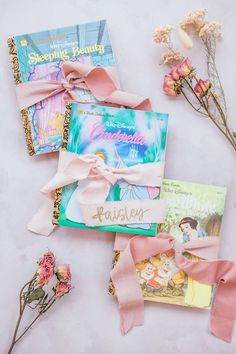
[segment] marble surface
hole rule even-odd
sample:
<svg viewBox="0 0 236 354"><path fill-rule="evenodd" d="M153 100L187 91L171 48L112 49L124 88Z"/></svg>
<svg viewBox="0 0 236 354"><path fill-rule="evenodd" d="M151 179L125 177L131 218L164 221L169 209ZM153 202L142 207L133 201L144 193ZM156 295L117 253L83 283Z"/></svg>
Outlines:
<svg viewBox="0 0 236 354"><path fill-rule="evenodd" d="M31 333L25 337L15 350L15 354L145 354L189 354L209 353L220 354L232 354L236 352L236 329L231 345L219 340L210 334L207 327L209 318L208 311L150 303L145 306L145 326L137 328L124 337L120 334L117 302L107 294L107 290L114 238L113 234L61 228L49 238L33 235L25 229L30 217L40 204L39 188L54 174L57 164L57 156L29 157L26 152L25 140L16 100L6 41L9 35L26 33L106 18L118 65L122 87L128 91L149 96L156 110L169 112L170 116L166 171L167 178L227 186L228 193L222 231L221 256L236 259L235 229L236 225L236 174L235 153L210 122L196 115L182 99L171 100L163 95L161 90L164 68L159 65L159 49L152 41L153 29L159 25L177 23L185 13L193 8L208 7L211 19L216 19L224 24L224 39L218 48L217 60L227 96L231 124L236 130L235 109L236 69L235 65L236 47L234 39L236 35L235 18L236 0L196 0L191 2L187 0L147 0L82 0L52 1L44 0L34 2L27 0L15 1L0 0L0 117L1 166L0 171L0 207L1 244L0 267L1 280L0 303L0 354L6 354L18 310L18 293L21 286L31 275L38 257L49 248L55 252L60 262L67 262L71 264L74 288L70 295L64 298L36 324ZM194 58L194 63L202 68L197 46L189 55Z"/></svg>

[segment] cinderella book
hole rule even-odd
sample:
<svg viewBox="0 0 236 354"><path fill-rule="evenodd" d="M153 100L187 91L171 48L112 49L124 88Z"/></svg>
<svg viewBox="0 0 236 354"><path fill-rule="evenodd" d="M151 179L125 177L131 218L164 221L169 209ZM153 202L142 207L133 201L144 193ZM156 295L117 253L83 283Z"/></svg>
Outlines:
<svg viewBox="0 0 236 354"><path fill-rule="evenodd" d="M123 168L146 163L161 162L164 166L167 135L168 114L164 113L150 112L120 108L114 108L106 106L92 105L83 105L73 102L70 115L65 119L64 131L63 148L69 151L80 155L87 154L96 154L109 166L115 168ZM82 183L78 182L64 187L57 192L57 199L55 203L54 218L53 222L57 225L84 228L88 227L83 221L78 202L78 198L84 187ZM110 191L106 200L108 202L120 201L147 200L159 199L160 187L153 187L132 185L121 179L111 187ZM144 219L144 223L139 223L112 225L100 226L92 227L100 230L127 233L132 232L153 237L156 233L157 224L153 223L146 223Z"/></svg>

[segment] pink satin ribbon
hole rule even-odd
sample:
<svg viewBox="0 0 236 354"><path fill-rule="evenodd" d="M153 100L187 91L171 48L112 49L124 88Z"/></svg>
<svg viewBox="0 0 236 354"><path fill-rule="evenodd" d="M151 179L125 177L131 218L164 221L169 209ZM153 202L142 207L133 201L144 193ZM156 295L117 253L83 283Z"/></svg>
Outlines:
<svg viewBox="0 0 236 354"><path fill-rule="evenodd" d="M87 180L88 183L79 196L79 203L85 206L85 213L88 205L100 203L105 201L109 193L111 186L121 179L125 180L127 183L140 186L148 186L152 187L161 186L163 178L163 174L164 168L162 163L152 163L138 164L130 167L122 168L113 168L106 165L101 157L92 154L80 155L67 151L60 150L58 170L55 176L41 189L41 193L46 197L45 202L36 214L32 218L28 226L29 230L39 234L48 235L52 232L55 226L52 224L53 202L55 198L55 193L56 189L78 181ZM160 205L159 213L163 218L164 205Z"/></svg>
<svg viewBox="0 0 236 354"><path fill-rule="evenodd" d="M135 264L151 257L157 254L165 252L171 249L175 250L175 260L176 266L194 279L202 283L209 284L217 284L211 313L210 326L210 331L216 336L226 341L230 342L232 338L233 328L236 315L236 263L232 261L216 259L210 259L215 258L218 244L218 237L212 237L198 238L183 244L178 243L171 235L160 233L154 238L145 238L138 236L130 239L114 269L111 272L111 277L114 284L119 305L121 324L121 330L124 335L135 326L144 324L144 300L138 277L136 271ZM209 260L200 260L196 261L189 259L184 256L184 252L203 258L209 258Z"/></svg>
<svg viewBox="0 0 236 354"><path fill-rule="evenodd" d="M27 108L47 98L60 93L64 93L64 101L74 101L82 103L89 103L81 101L77 94L72 90L75 88L80 88L89 90L98 101L105 102L112 105L128 107L134 109L152 111L150 100L146 98L119 90L117 82L115 67L95 67L80 63L67 61L62 64L62 71L64 75L64 79L60 81L43 79L32 81L22 83L16 86L16 92L20 110Z"/></svg>

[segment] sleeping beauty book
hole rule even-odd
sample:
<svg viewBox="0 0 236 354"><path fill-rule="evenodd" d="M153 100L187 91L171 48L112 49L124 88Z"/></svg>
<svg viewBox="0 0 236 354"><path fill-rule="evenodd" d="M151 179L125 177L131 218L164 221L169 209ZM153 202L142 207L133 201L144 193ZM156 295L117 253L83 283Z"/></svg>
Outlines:
<svg viewBox="0 0 236 354"><path fill-rule="evenodd" d="M161 190L161 198L164 199L167 210L165 222L159 226L159 231L167 233L176 238L181 244L196 238L201 238L210 236L219 237L224 209L226 193L226 189L222 187L207 185L184 182L173 180L164 179ZM162 254L159 254L136 265L136 269L143 295L145 300L173 304L203 308L210 308L213 290L211 285L202 284L194 280L176 267L174 260L174 251L170 250ZM113 267L122 254L120 251L114 250ZM110 294L114 295L115 290L111 281L109 288ZM193 257L195 261L199 258Z"/></svg>
<svg viewBox="0 0 236 354"><path fill-rule="evenodd" d="M59 83L64 81L63 63L68 61L73 62L77 62L87 65L109 67L115 72L114 66L115 62L107 28L106 20L102 20L96 22L55 29L34 33L15 36L8 39L8 44L16 89L18 89L25 83L43 80L48 80ZM28 151L29 155L48 153L59 150L61 145L65 108L65 103L62 92L60 92L29 106L22 108L19 102L25 133ZM73 93L78 96L81 102L97 102L93 95L87 90L78 87L73 89Z"/></svg>
<svg viewBox="0 0 236 354"><path fill-rule="evenodd" d="M73 103L70 107L70 114L66 114L64 129L63 148L70 152L80 155L90 154L94 154L100 157L108 167L118 169L124 169L139 164L154 163L159 162L164 165L165 157L167 134L168 114L121 108L114 108L106 106L92 105ZM78 197L85 186L81 181L76 183L70 184L58 190L55 204L54 217L53 223L58 225L85 228L89 227L84 222L80 208ZM141 202L158 200L160 196L160 187L152 187L130 184L123 179L119 179L115 184L111 186L106 202L124 202L137 200ZM150 223L143 219L139 223L104 225L92 227L101 230L128 233L135 233L150 236L155 236L157 227L157 223Z"/></svg>

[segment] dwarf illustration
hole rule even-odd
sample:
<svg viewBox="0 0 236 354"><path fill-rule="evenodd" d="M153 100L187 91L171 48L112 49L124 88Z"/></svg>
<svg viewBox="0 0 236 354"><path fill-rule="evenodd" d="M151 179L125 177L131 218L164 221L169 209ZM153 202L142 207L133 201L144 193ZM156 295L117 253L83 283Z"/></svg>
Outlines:
<svg viewBox="0 0 236 354"><path fill-rule="evenodd" d="M171 291L171 295L176 296L184 295L183 288L184 284L185 276L184 272L177 268L175 263L174 256L174 250L170 250L166 252L161 254L160 257L163 262L168 262L170 271L170 277L168 283L168 287Z"/></svg>
<svg viewBox="0 0 236 354"><path fill-rule="evenodd" d="M161 293L163 294L168 290L166 289L170 287L172 295L183 295L184 276L184 272L181 271L176 267L174 259L174 251L172 250L167 251L167 252L160 254L161 265L153 272L153 276L147 283L146 288L147 292L156 293Z"/></svg>
<svg viewBox="0 0 236 354"><path fill-rule="evenodd" d="M139 274L141 288L144 290L145 290L147 282L152 278L154 274L155 268L151 260L145 262L143 262L137 265L136 264L136 268Z"/></svg>
<svg viewBox="0 0 236 354"><path fill-rule="evenodd" d="M147 292L152 293L160 292L161 291L165 289L168 285L171 275L170 259L167 258L169 257L163 257L163 254L160 254L161 264L158 268L154 270L153 275L153 277L149 280L148 281L146 287Z"/></svg>

